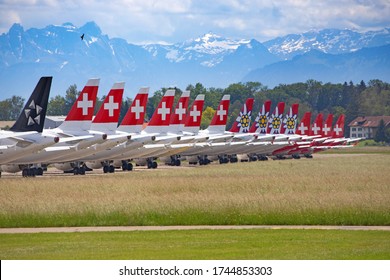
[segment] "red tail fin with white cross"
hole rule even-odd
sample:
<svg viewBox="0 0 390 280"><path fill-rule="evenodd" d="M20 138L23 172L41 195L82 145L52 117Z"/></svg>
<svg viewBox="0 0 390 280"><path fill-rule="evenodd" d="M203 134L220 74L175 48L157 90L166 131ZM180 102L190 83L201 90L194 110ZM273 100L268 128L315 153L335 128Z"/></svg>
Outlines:
<svg viewBox="0 0 390 280"><path fill-rule="evenodd" d="M229 132L240 133L245 133L249 132L251 117L254 100L254 98L248 98L245 103L242 107L240 112L232 126L232 127Z"/></svg>
<svg viewBox="0 0 390 280"><path fill-rule="evenodd" d="M90 127L93 115L98 89L100 79L90 79L85 86L78 97L76 101L73 105L65 120L58 128L64 131L80 131L89 129Z"/></svg>
<svg viewBox="0 0 390 280"><path fill-rule="evenodd" d="M310 136L321 135L322 135L323 121L323 117L322 113L319 113L316 118L313 124L311 129L311 133Z"/></svg>
<svg viewBox="0 0 390 280"><path fill-rule="evenodd" d="M327 137L331 137L332 135L332 131L333 115L331 114L329 114L326 120L323 125L322 130L322 136Z"/></svg>
<svg viewBox="0 0 390 280"><path fill-rule="evenodd" d="M119 131L130 133L138 133L142 130L142 126L144 122L144 117L145 117L147 101L148 99L149 87L142 87L138 92L130 107L118 128Z"/></svg>
<svg viewBox="0 0 390 280"><path fill-rule="evenodd" d="M163 97L162 98L151 119L147 126L144 130L144 132L149 133L168 133L169 131L169 127L171 114L171 110L173 105L175 94L175 90L167 90Z"/></svg>
<svg viewBox="0 0 390 280"><path fill-rule="evenodd" d="M209 133L218 134L216 133L221 134L225 132L225 129L227 121L227 117L230 104L230 95L224 95L218 106L216 111L210 124L208 128Z"/></svg>
<svg viewBox="0 0 390 280"><path fill-rule="evenodd" d="M190 91L184 91L179 99L175 108L172 112L170 122L170 128L169 132L174 133L178 133L183 130L185 121L186 119L187 111L190 95Z"/></svg>
<svg viewBox="0 0 390 280"><path fill-rule="evenodd" d="M187 115L185 122L185 126L184 131L193 133L197 133L199 130L201 122L204 103L204 97L206 97L202 94L199 94L194 101Z"/></svg>
<svg viewBox="0 0 390 280"><path fill-rule="evenodd" d="M124 81L119 83L115 83L104 100L98 112L92 122L91 130L106 131L115 131L117 127L120 113L120 111L124 89Z"/></svg>
<svg viewBox="0 0 390 280"><path fill-rule="evenodd" d="M307 136L311 135L311 129L310 125L311 119L311 112L306 112L303 117L297 129L297 134L302 135L307 135Z"/></svg>
<svg viewBox="0 0 390 280"><path fill-rule="evenodd" d="M340 138L344 137L344 133L345 119L345 115L343 114L341 114L338 119L333 129L332 139L333 138Z"/></svg>

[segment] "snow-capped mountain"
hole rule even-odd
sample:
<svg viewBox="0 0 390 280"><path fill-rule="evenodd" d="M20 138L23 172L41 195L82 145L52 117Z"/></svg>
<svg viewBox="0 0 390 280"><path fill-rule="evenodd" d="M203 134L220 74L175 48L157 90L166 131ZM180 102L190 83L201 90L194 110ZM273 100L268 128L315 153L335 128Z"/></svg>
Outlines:
<svg viewBox="0 0 390 280"><path fill-rule="evenodd" d="M157 45L155 44L142 46L154 56L164 58L171 62L179 63L185 61L197 61L202 65L208 67L213 67L222 62L225 56L234 52L242 45L247 45L251 40L237 40L227 39L212 33L208 33L201 37L172 45Z"/></svg>
<svg viewBox="0 0 390 280"><path fill-rule="evenodd" d="M390 28L377 31L371 31L364 33L360 33L352 30L326 29L318 31L311 31L300 34L291 34L264 42L264 44L270 52L282 59L290 59L298 54L302 54L314 49L331 54L338 54L351 52L368 47L375 47L390 44Z"/></svg>
<svg viewBox="0 0 390 280"><path fill-rule="evenodd" d="M110 37L104 34L96 23L90 22L79 28L70 23L59 25L50 25L42 29L33 28L26 30L19 24L13 24L8 33L0 34L0 100L16 95L27 97L40 77L46 75L54 76L51 96L64 93L69 86L76 84L80 90L90 77L101 77L99 96L106 95L113 82L126 81L125 95L133 97L140 86L151 86L151 93L163 87L176 86L183 89L190 84L202 83L205 87L227 87L229 84L242 81L243 77L250 77L269 86L286 80L285 75L296 76L298 72L279 62L288 59L294 60L296 56L316 50L329 54L334 54L331 63L340 67L339 61L349 64L351 62L337 56L359 50L364 47L370 47L390 44L390 29L362 33L346 30L325 30L300 34L294 34L268 41L263 44L256 40L230 39L211 33L206 34L201 37L170 45L158 44L138 45L130 44L123 39ZM386 60L382 61L376 56L368 56L363 59L373 70L379 62L382 68L386 66ZM271 75L274 64L291 70L278 72L270 80L264 78ZM326 71L315 78L332 82ZM362 69L361 73L362 79L372 77ZM247 75L265 68L261 75ZM354 67L346 70L356 72L359 67L355 62ZM344 72L345 77L354 77L353 73ZM355 61L363 61L355 56L351 57ZM302 81L306 81L306 75L301 76ZM357 56L364 54L356 52ZM83 39L79 38L84 34ZM332 64L327 65L332 68Z"/></svg>
<svg viewBox="0 0 390 280"><path fill-rule="evenodd" d="M340 83L352 81L356 83L362 81L367 81L377 79L388 82L390 81L390 44L378 47L364 48L354 52L339 54L329 54L316 50L312 50L304 54L296 56L290 60L278 62L250 72L243 78L243 82L252 81L259 81L271 87L281 84L289 84L299 82L304 82L310 79L325 82Z"/></svg>
<svg viewBox="0 0 390 280"><path fill-rule="evenodd" d="M253 70L279 60L259 42L255 40L232 40L210 33L199 38L171 45L133 45L120 38L110 38L102 33L100 29L94 22L90 22L79 28L70 23L66 23L62 25L51 25L41 29L33 28L25 31L20 24L14 24L8 33L0 35L0 81L3 86L0 90L0 96L8 97L14 94L24 96L29 95L29 90L41 75L54 75L52 95L61 94L73 83L81 87L89 77L101 77L101 95L105 94L113 82L120 80L125 81L128 94L132 97L140 86L149 85L152 91L162 87L173 86L184 88L188 85L201 82L206 86L223 87L240 80L249 70ZM16 80L23 78L23 87L20 82L9 83ZM84 34L83 40L79 37Z"/></svg>

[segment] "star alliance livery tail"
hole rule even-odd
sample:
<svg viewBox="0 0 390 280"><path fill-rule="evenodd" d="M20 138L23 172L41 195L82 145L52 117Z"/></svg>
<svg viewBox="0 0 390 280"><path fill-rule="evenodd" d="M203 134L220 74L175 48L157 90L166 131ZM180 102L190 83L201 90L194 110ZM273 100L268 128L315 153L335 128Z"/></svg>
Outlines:
<svg viewBox="0 0 390 280"><path fill-rule="evenodd" d="M52 77L41 77L20 115L13 126L10 129L11 131L18 132L34 131L41 132L43 131L44 121L45 120L48 102L52 79Z"/></svg>

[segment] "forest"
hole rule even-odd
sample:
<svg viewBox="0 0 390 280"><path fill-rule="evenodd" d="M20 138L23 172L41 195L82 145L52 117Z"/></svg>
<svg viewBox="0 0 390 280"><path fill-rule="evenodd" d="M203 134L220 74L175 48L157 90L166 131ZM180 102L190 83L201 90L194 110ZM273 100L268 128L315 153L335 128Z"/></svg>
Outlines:
<svg viewBox="0 0 390 280"><path fill-rule="evenodd" d="M268 99L272 101L272 108L280 101L286 102L286 108L295 103L299 103L299 119L306 111L311 111L313 118L320 112L326 115L330 113L334 114L336 120L340 114L346 114L346 126L357 116L375 116L390 115L390 84L379 80L371 80L366 84L363 80L359 83L346 82L342 84L324 83L314 80L309 80L305 82L290 84L281 84L271 89L257 82L237 83L231 84L226 88L206 88L200 83L188 85L186 89L191 91L190 105L198 94L205 94L205 102L201 128L206 128L210 122L221 98L225 94L230 94L231 99L227 129L229 129L237 116L242 105L248 97L253 97L255 101L252 116L253 120L264 101ZM50 98L47 115L66 115L79 94L77 86L72 84L66 91L64 95L57 95ZM0 102L0 120L15 120L22 110L25 100L17 96L13 96ZM152 115L162 96L168 88L162 88L150 95L147 107L146 123ZM127 111L132 101L130 97L125 97L122 103L120 122ZM105 96L96 101L95 111L99 108ZM176 102L182 93L181 89L176 88ZM346 128L346 137L350 131Z"/></svg>

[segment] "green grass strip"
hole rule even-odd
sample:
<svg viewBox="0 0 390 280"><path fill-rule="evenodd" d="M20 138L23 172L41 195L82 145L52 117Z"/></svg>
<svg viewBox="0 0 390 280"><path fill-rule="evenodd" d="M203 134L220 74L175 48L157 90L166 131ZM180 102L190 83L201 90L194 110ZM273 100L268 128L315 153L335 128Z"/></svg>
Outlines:
<svg viewBox="0 0 390 280"><path fill-rule="evenodd" d="M63 260L80 259L121 259L146 260L171 259L194 260L200 259L207 260L234 259L283 259L287 260L298 259L339 260L349 259L354 260L367 260L390 259L390 232L384 231L355 231L333 230L265 230L253 229L249 230L204 230L160 231L116 232L60 233L12 234L0 234L0 259L59 259Z"/></svg>

